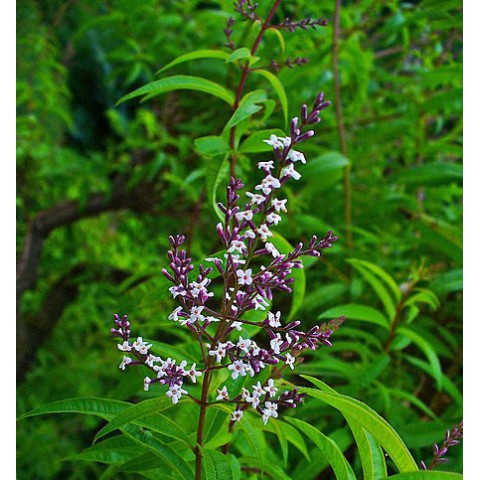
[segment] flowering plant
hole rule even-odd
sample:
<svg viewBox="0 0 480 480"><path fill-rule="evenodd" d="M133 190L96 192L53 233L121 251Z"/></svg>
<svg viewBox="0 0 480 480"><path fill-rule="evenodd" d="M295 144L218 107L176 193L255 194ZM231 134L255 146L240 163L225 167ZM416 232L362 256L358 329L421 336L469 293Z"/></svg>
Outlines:
<svg viewBox="0 0 480 480"><path fill-rule="evenodd" d="M343 322L341 318L301 331L301 321L282 322L280 310L274 313L266 309L271 306L275 291L291 292L292 269L303 268L301 256L318 257L338 239L330 230L321 241L314 235L306 246L300 243L289 253L280 253L272 241L275 234L270 229L281 221L281 213L287 212L286 200L277 196L287 181L300 179L301 175L295 167L306 162L305 155L294 148L314 135L313 130L304 131L307 126L320 122L320 112L330 105L322 93L317 96L311 110L303 104L300 118L294 117L290 124L290 135L285 137L270 136L265 142L272 147L274 160L261 161L257 165L264 177L252 192L246 192L244 202L241 207L241 191L244 186L240 180L232 177L227 188L226 203L218 205L224 216L224 221L216 225L216 231L225 249L223 255L204 260L214 266L199 265L199 274L193 279L191 275L194 267L186 251L181 248L185 240L184 235L170 236L171 249L168 253L171 270L163 269L163 274L173 285L169 289L173 297L179 304L169 316L170 320L188 328L199 343L202 356L199 362L187 367L187 360L164 359L151 353L151 345L140 337L132 341L128 316L114 315L113 335L122 339L117 348L125 354L118 368L123 369L135 365L143 365L153 373L143 379L145 391L156 383L169 386L166 395L176 405L184 394L200 406L197 434L196 461L196 477L200 479L205 415L207 407L218 402L234 405L230 418L230 432L236 422L241 421L245 409L251 408L260 413L264 424L271 418L277 418L279 408L295 408L305 395L296 388L281 389L277 382L286 366L293 370L300 354L307 349L315 349L319 346L331 346L330 339L332 332ZM212 391L213 376L223 370L227 370L233 380L243 377L255 377L266 369L269 373L263 382L259 381L235 394L230 393L225 383ZM216 299L213 291L209 290L212 282L210 275L216 270L222 281L222 294L220 299ZM197 379L202 382L201 398L196 398L185 389L185 380L196 383ZM255 334L264 331L266 339L256 341L244 330L245 326L256 327ZM260 321L249 320L247 314L252 311L264 311Z"/></svg>

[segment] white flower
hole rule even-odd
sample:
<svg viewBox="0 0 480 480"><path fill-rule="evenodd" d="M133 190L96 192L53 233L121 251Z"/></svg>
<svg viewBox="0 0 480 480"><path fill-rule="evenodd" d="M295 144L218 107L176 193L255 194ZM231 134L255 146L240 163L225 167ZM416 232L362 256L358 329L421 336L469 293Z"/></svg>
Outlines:
<svg viewBox="0 0 480 480"><path fill-rule="evenodd" d="M145 364L153 368L154 366L154 362L160 362L162 361L161 357L158 357L151 354L149 354L145 360Z"/></svg>
<svg viewBox="0 0 480 480"><path fill-rule="evenodd" d="M251 398L250 392L245 388L243 387L242 386L241 397L243 401L248 401L249 398Z"/></svg>
<svg viewBox="0 0 480 480"><path fill-rule="evenodd" d="M207 257L209 258L205 258L205 261L210 262L216 263L215 262L223 263L223 259L218 258L214 257Z"/></svg>
<svg viewBox="0 0 480 480"><path fill-rule="evenodd" d="M277 334L275 334L278 336L270 341L270 345L276 355L280 353L280 347L283 342L283 339L282 339L280 334L278 332Z"/></svg>
<svg viewBox="0 0 480 480"><path fill-rule="evenodd" d="M196 363L194 363L191 367L186 374L190 379L193 383L196 383L196 377L198 377L202 375L202 372L196 371Z"/></svg>
<svg viewBox="0 0 480 480"><path fill-rule="evenodd" d="M224 400L224 401L228 401L229 399L229 394L226 386L224 386L221 390L217 390L218 395L219 394L216 398L217 401Z"/></svg>
<svg viewBox="0 0 480 480"><path fill-rule="evenodd" d="M294 162L300 161L302 164L306 164L306 160L304 154L300 152L294 150L290 150L288 154L287 158L293 161Z"/></svg>
<svg viewBox="0 0 480 480"><path fill-rule="evenodd" d="M212 316L208 316L204 318L206 319L204 320L211 322L218 322L221 320L217 318Z"/></svg>
<svg viewBox="0 0 480 480"><path fill-rule="evenodd" d="M252 343L253 342L249 339L243 339L241 335L237 344L238 349L239 348L243 351L247 352Z"/></svg>
<svg viewBox="0 0 480 480"><path fill-rule="evenodd" d="M280 253L272 243L268 242L266 242L265 245L265 249L270 253L271 253L274 258L278 257L281 255Z"/></svg>
<svg viewBox="0 0 480 480"><path fill-rule="evenodd" d="M272 161L268 161L266 162L258 162L257 165L258 168L261 169L269 170L274 168L274 162Z"/></svg>
<svg viewBox="0 0 480 480"><path fill-rule="evenodd" d="M253 303L256 311L257 310L259 309L264 311L269 304L267 300L261 296L260 295L256 295L252 300Z"/></svg>
<svg viewBox="0 0 480 480"><path fill-rule="evenodd" d="M262 190L263 194L266 195L270 194L273 188L277 188L277 189L281 187L279 180L271 175L267 175L262 181L261 184L256 186L255 189L258 190Z"/></svg>
<svg viewBox="0 0 480 480"><path fill-rule="evenodd" d="M295 357L291 355L288 353L286 353L286 357L285 364L289 366L293 371L295 367L294 368Z"/></svg>
<svg viewBox="0 0 480 480"><path fill-rule="evenodd" d="M266 393L269 393L271 397L274 397L276 394L278 390L274 385L274 381L273 379L269 379L267 383L267 386L263 387Z"/></svg>
<svg viewBox="0 0 480 480"><path fill-rule="evenodd" d="M127 365L132 362L132 359L129 357L124 356L122 361L119 366L119 367L121 370L125 370L126 365Z"/></svg>
<svg viewBox="0 0 480 480"><path fill-rule="evenodd" d="M209 285L210 281L208 278L206 278L200 282L195 282L195 281L190 284L191 292L193 297L196 298L202 293L203 293L210 297L214 295L213 292L208 292L206 288Z"/></svg>
<svg viewBox="0 0 480 480"><path fill-rule="evenodd" d="M253 392L252 396L249 397L245 400L249 403L252 403L252 407L255 409L257 408L260 403L260 395L258 394L259 393Z"/></svg>
<svg viewBox="0 0 480 480"><path fill-rule="evenodd" d="M254 239L256 236L254 232L252 231L254 230L249 229L244 232L244 235L248 238Z"/></svg>
<svg viewBox="0 0 480 480"><path fill-rule="evenodd" d="M276 418L278 417L278 413L277 410L278 406L276 403L267 401L266 403L265 401L265 407L263 411L263 415L262 418L265 425L267 423L269 418L271 417Z"/></svg>
<svg viewBox="0 0 480 480"><path fill-rule="evenodd" d="M243 416L243 411L241 410L234 410L236 411L232 412L231 419L232 422L236 422L240 420Z"/></svg>
<svg viewBox="0 0 480 480"><path fill-rule="evenodd" d="M209 350L209 355L211 356L215 356L217 361L215 362L220 363L222 359L226 356L226 348L227 344L225 343L226 344L219 343L216 348L217 349Z"/></svg>
<svg viewBox="0 0 480 480"><path fill-rule="evenodd" d="M272 223L276 225L282 220L281 216L277 214L272 212L273 213L268 214L266 218L266 219L268 223Z"/></svg>
<svg viewBox="0 0 480 480"><path fill-rule="evenodd" d="M241 376L246 376L247 370L248 369L250 369L249 365L240 360L237 360L228 366L228 370L229 370L233 371L231 375L234 380L238 378L239 374Z"/></svg>
<svg viewBox="0 0 480 480"><path fill-rule="evenodd" d="M204 306L194 306L191 310L190 312L189 323L194 323L197 321L204 321L205 317L200 313L204 310Z"/></svg>
<svg viewBox="0 0 480 480"><path fill-rule="evenodd" d="M166 392L166 396L172 399L173 404L177 404L182 395L182 394L186 394L188 393L186 390L182 389L180 385L174 385L169 387L171 388Z"/></svg>
<svg viewBox="0 0 480 480"><path fill-rule="evenodd" d="M169 315L168 319L175 321L175 322L179 320L179 316L178 315L181 311L182 310L182 306L179 306Z"/></svg>
<svg viewBox="0 0 480 480"><path fill-rule="evenodd" d="M258 233L262 241L265 242L268 238L269 237L273 235L266 224L261 224L259 228L257 229L257 233Z"/></svg>
<svg viewBox="0 0 480 480"><path fill-rule="evenodd" d="M287 199L280 200L275 198L272 201L272 205L274 208L276 212L281 212L279 211L287 212L287 210L285 206L287 202Z"/></svg>
<svg viewBox="0 0 480 480"><path fill-rule="evenodd" d="M252 276L252 269L248 269L244 271L243 269L238 269L236 273L237 275L239 285L251 285L253 281Z"/></svg>
<svg viewBox="0 0 480 480"><path fill-rule="evenodd" d="M246 247L243 241L237 240L233 240L228 250L227 251L228 253L232 253L236 251L240 253L242 253L246 251Z"/></svg>
<svg viewBox="0 0 480 480"><path fill-rule="evenodd" d="M147 391L149 390L149 386L151 382L151 379L149 377L145 377L144 380L144 390Z"/></svg>
<svg viewBox="0 0 480 480"><path fill-rule="evenodd" d="M236 219L240 221L245 220L250 221L248 220L252 220L253 216L253 212L251 210L247 210L243 212L237 212L235 215Z"/></svg>
<svg viewBox="0 0 480 480"><path fill-rule="evenodd" d="M287 176L291 177L296 180L298 180L301 178L301 174L297 172L294 168L294 164L293 163L282 169L282 173L281 171L282 176Z"/></svg>
<svg viewBox="0 0 480 480"><path fill-rule="evenodd" d="M283 148L283 143L276 135L272 134L269 138L268 140L263 140L263 142L264 142L271 146L275 148Z"/></svg>
<svg viewBox="0 0 480 480"><path fill-rule="evenodd" d="M232 321L231 327L236 329L238 331L242 331L243 328L242 323L243 322L234 321L233 323Z"/></svg>
<svg viewBox="0 0 480 480"><path fill-rule="evenodd" d="M186 295L186 291L182 284L177 286L173 286L169 288L169 290L172 294L174 299L179 295L184 296Z"/></svg>
<svg viewBox="0 0 480 480"><path fill-rule="evenodd" d="M258 204L258 205L264 202L267 199L263 195L251 193L252 192L248 192L247 191L246 196L250 197L253 204Z"/></svg>
<svg viewBox="0 0 480 480"><path fill-rule="evenodd" d="M257 383L257 384L252 386L254 393L258 395L259 396L263 395L266 393L261 384L259 380Z"/></svg>
<svg viewBox="0 0 480 480"><path fill-rule="evenodd" d="M291 145L291 138L287 136L288 137L279 137L279 139L283 144L286 148L287 147Z"/></svg>
<svg viewBox="0 0 480 480"><path fill-rule="evenodd" d="M279 311L278 310L276 314L274 314L271 312L267 312L268 320L269 325L272 327L281 327L280 316L281 316L281 312Z"/></svg>
<svg viewBox="0 0 480 480"><path fill-rule="evenodd" d="M148 349L152 347L152 344L148 345L147 343L143 341L142 337L138 337L136 341L132 344L132 347L140 353L142 354L146 354L148 353Z"/></svg>
<svg viewBox="0 0 480 480"><path fill-rule="evenodd" d="M121 344L117 344L118 349L121 351L126 351L124 352L131 351L131 347L128 341L125 341Z"/></svg>

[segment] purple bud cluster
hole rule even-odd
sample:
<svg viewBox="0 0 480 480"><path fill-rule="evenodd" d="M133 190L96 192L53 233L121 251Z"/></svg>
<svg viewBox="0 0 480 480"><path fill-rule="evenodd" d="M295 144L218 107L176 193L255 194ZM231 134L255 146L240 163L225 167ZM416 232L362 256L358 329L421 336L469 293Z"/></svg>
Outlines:
<svg viewBox="0 0 480 480"><path fill-rule="evenodd" d="M181 235L168 237L172 248L168 251L169 269L162 269L163 274L172 284L169 290L178 305L168 317L172 321L188 327L200 344L203 366L196 372L196 363L188 370L184 359L177 367L176 360L156 358L150 351L151 346L140 337L134 342L130 342L130 324L126 317L114 317L115 327L111 332L123 341L117 347L135 358L125 356L119 367L123 370L131 364L143 364L156 374L153 378L146 377L143 385L146 391L153 382L169 386L167 394L176 404L184 393L201 405L208 405L208 396L205 392L216 370L226 369L234 381L239 377L254 376L269 367L269 378L263 384L257 383L250 392L246 387L236 398L230 398L226 386L218 390L217 401L232 403L236 406L231 418L233 423L241 419L245 409L251 406L261 414L264 422L277 417L279 407L295 407L304 397L296 388L279 393L274 379L282 376L282 371L287 367L294 370L297 357L306 349L314 350L320 346L331 346L331 335L342 323L343 317L319 326L314 326L304 331L299 320L282 323L280 310L274 313L270 310L276 291L292 292L293 269L303 268L301 256L319 257L324 249L330 248L337 239L330 231L322 239L314 235L307 244L299 243L289 252L279 252L274 230L286 209L287 200L276 196L288 180L298 180L301 176L295 167L306 162L304 154L296 150L297 146L315 134L304 127L320 122L320 112L329 105L320 93L310 110L304 104L300 118L292 118L288 137L271 136L264 141L272 147L274 160L266 160L256 164L264 177L250 192L241 193L245 186L239 179L232 177L226 189L226 201L218 205L225 218L215 228L224 249L215 257L205 259L212 267L199 266L196 275L191 259L182 247L186 238ZM196 399L183 389L185 376L195 383L196 377L203 375L202 399ZM265 311L263 319L256 321L246 319L244 314L254 310ZM247 336L245 324L259 328L258 343ZM215 268L221 280L213 288L211 275ZM253 7L250 2L237 2L243 8Z"/></svg>
<svg viewBox="0 0 480 480"><path fill-rule="evenodd" d="M256 10L258 7L258 3L254 3L250 0L239 0L234 3L234 10L247 19L253 22L262 19L256 14Z"/></svg>
<svg viewBox="0 0 480 480"><path fill-rule="evenodd" d="M279 72L282 68L293 68L296 66L300 67L308 63L308 58L306 57L297 57L292 60L289 56L284 63L278 63L276 60L272 60L270 66L275 72Z"/></svg>
<svg viewBox="0 0 480 480"><path fill-rule="evenodd" d="M432 448L433 452L433 458L429 466L427 467L424 461L421 461L421 465L424 470L433 470L437 465L445 463L449 460L443 457L447 454L449 448L459 444L463 437L463 420L459 424L454 426L451 431L449 428L445 432L443 444L440 446L435 443Z"/></svg>
<svg viewBox="0 0 480 480"><path fill-rule="evenodd" d="M279 24L272 27L275 28L289 31L294 33L297 28L305 30L311 28L315 30L317 26L324 27L328 25L328 20L324 18L315 19L309 18L304 19L299 21L292 21L288 18L287 18Z"/></svg>

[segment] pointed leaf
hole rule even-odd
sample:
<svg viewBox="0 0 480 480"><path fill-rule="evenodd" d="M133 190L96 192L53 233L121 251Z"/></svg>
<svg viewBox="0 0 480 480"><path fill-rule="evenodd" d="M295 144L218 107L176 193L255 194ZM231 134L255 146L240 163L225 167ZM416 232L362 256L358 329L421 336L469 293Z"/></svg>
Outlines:
<svg viewBox="0 0 480 480"><path fill-rule="evenodd" d="M231 54L223 51L213 50L204 49L206 50L199 50L188 53L180 56L175 59L157 71L156 74L158 74L179 64L187 62L198 59L203 59L207 58L220 59L227 60Z"/></svg>

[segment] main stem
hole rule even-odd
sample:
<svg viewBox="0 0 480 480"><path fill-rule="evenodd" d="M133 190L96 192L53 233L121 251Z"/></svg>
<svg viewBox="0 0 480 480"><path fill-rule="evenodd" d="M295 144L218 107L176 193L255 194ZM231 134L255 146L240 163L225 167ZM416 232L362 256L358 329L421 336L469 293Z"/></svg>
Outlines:
<svg viewBox="0 0 480 480"><path fill-rule="evenodd" d="M340 28L340 18L341 0L336 0L334 17L333 50L332 54L333 60L334 85L335 95L336 120L340 146L340 150L343 155L347 157L347 150L346 137L342 110L340 81L339 64L339 50ZM345 168L344 184L345 204L345 217L347 248L351 249L353 245L351 226L352 219L351 206L351 181L350 176L351 168L349 163Z"/></svg>
<svg viewBox="0 0 480 480"><path fill-rule="evenodd" d="M209 370L206 370L202 387L202 391L201 402L198 426L197 431L197 444L195 450L196 459L195 474L195 480L201 480L202 472L202 461L203 453L202 453L204 429L207 404L209 388L210 388L211 374Z"/></svg>
<svg viewBox="0 0 480 480"><path fill-rule="evenodd" d="M266 19L262 24L261 29L250 51L252 56L255 54L264 35L273 17L281 2L281 0L276 0L271 9ZM233 108L233 112L237 111L244 90L246 81L250 71L250 62L247 60L242 70L242 75L237 89ZM231 128L229 143L231 151L235 148L235 140L236 126ZM234 178L236 175L236 156L233 154L230 161L230 173Z"/></svg>

